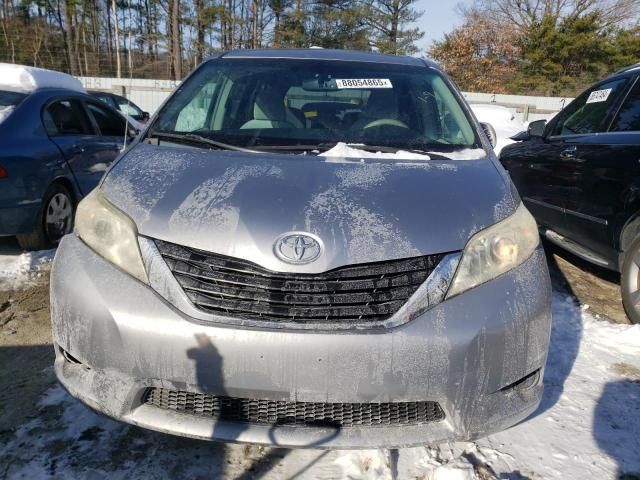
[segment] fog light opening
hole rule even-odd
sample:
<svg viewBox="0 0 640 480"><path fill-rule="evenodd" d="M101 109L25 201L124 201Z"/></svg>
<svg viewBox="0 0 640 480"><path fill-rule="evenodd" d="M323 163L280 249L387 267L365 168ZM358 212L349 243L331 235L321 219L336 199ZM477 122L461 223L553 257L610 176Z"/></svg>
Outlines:
<svg viewBox="0 0 640 480"><path fill-rule="evenodd" d="M82 362L77 359L64 349L62 347L58 347L60 352L66 361L73 364L78 365L83 365Z"/></svg>
<svg viewBox="0 0 640 480"><path fill-rule="evenodd" d="M505 393L509 393L513 391L523 391L537 385L539 381L540 375L540 369L538 369L533 372L523 377L515 382L500 389L500 392Z"/></svg>

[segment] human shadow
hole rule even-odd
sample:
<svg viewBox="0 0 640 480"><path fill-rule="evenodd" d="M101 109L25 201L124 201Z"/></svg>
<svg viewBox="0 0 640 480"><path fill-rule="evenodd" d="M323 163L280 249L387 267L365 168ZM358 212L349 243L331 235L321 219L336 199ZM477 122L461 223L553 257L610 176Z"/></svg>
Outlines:
<svg viewBox="0 0 640 480"><path fill-rule="evenodd" d="M549 350L543 380L545 389L542 400L538 408L529 418L536 417L553 407L559 400L563 392L565 382L570 374L578 354L583 331L581 311L578 304L571 286L555 260L552 249L545 245L545 250L553 289L552 298L552 323Z"/></svg>
<svg viewBox="0 0 640 480"><path fill-rule="evenodd" d="M213 409L214 426L211 434L212 438L226 442L247 441L240 436L252 425L252 411L257 407L238 401L229 395L225 387L224 368L224 360L207 335L202 333L194 335L197 346L188 350L187 354L189 358L195 361L197 388L202 392L219 398L217 404ZM267 424L262 417L260 424L268 427L268 436L271 447L268 451L253 461L236 480L246 480L260 478L270 471L290 453L291 449L282 447L278 438L279 428L299 424L302 420L297 417L298 413L286 408L279 408L278 413L270 417ZM301 446L301 448L309 448L320 447L341 434L341 428L327 419L319 419L318 422L304 423L308 427L316 426L321 427L328 432L321 438L316 438Z"/></svg>
<svg viewBox="0 0 640 480"><path fill-rule="evenodd" d="M606 383L594 411L593 428L593 436L599 448L607 453L617 464L616 480L640 480L640 378L637 379L627 379Z"/></svg>
<svg viewBox="0 0 640 480"><path fill-rule="evenodd" d="M187 351L187 356L195 362L197 388L204 394L215 396L211 413L215 423L211 435L212 439L218 439L225 442L233 442L240 439L241 433L247 429L250 424L232 420L241 418L249 414L245 405L232 401L226 390L223 370L224 360L207 335L203 333L194 335L197 346ZM236 480L248 480L262 477L267 473L289 453L289 449L279 448L275 443L273 448L253 461ZM225 458L218 459L221 465L225 466Z"/></svg>

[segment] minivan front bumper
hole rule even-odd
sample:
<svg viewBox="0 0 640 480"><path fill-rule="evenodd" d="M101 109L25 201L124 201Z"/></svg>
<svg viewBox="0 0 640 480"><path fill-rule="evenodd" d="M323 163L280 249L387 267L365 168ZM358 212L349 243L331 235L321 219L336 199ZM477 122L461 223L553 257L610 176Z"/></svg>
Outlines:
<svg viewBox="0 0 640 480"><path fill-rule="evenodd" d="M55 370L60 381L72 395L95 409L117 419L154 430L195 438L270 444L292 447L366 448L406 446L476 438L509 427L530 415L540 403L543 388L541 380L549 343L551 290L544 254L541 247L521 266L491 281L437 305L416 318L400 326L380 331L315 332L231 327L199 320L180 312L150 288L126 274L91 251L75 234L64 237L56 255L51 280L51 312L56 353ZM220 421L145 404L144 397L150 387L236 398L315 403L438 402L445 415L444 420L415 425L347 427L271 425ZM533 381L519 382L530 374Z"/></svg>

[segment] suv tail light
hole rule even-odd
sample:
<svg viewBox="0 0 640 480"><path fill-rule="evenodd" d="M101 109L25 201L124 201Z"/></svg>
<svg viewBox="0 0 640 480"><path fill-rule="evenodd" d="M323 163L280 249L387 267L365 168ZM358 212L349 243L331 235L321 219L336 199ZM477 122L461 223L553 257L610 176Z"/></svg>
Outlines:
<svg viewBox="0 0 640 480"><path fill-rule="evenodd" d="M8 174L6 170L3 166L0 165L0 178L4 178L8 177Z"/></svg>

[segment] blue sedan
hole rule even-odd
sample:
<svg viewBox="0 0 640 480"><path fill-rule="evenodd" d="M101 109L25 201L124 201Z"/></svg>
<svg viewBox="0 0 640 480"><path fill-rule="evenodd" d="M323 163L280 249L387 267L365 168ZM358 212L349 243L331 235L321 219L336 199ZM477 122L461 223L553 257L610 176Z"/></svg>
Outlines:
<svg viewBox="0 0 640 480"><path fill-rule="evenodd" d="M3 87L0 79L0 236L16 236L21 247L30 250L48 248L56 245L63 236L72 231L75 205L98 184L104 172L122 149L127 128L125 119L112 108L82 92L64 88L41 88L28 92L10 87Z"/></svg>

